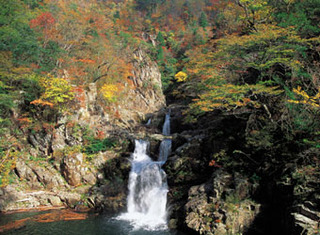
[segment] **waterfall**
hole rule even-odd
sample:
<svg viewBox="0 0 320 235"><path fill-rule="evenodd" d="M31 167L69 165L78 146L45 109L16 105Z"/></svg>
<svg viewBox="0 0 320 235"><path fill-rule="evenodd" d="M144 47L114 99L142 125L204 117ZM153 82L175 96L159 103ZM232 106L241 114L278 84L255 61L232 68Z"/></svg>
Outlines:
<svg viewBox="0 0 320 235"><path fill-rule="evenodd" d="M166 229L167 227L167 210L166 210L168 186L167 185L166 173L161 169L162 165L166 162L167 158L171 151L171 139L165 139L161 142L160 147L158 161L153 161L147 154L148 141L142 140L135 140L135 148L134 152L131 156L131 169L128 186L129 192L127 199L127 213L122 214L118 218L130 221L135 229L157 230ZM170 114L167 114L163 127L163 135L170 136Z"/></svg>
<svg viewBox="0 0 320 235"><path fill-rule="evenodd" d="M171 139L166 139L162 140L162 141L160 145L159 156L158 160L164 164L167 160L167 157L170 155L171 151L171 147L172 143Z"/></svg>
<svg viewBox="0 0 320 235"><path fill-rule="evenodd" d="M162 131L162 134L167 136L170 135L170 110L169 113L166 114L165 120Z"/></svg>

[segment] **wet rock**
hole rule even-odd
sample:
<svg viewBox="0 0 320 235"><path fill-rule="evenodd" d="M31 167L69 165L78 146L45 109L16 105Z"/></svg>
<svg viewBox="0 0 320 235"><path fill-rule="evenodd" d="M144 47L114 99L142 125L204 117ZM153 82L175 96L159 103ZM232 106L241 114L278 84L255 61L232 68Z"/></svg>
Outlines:
<svg viewBox="0 0 320 235"><path fill-rule="evenodd" d="M170 219L168 225L169 228L172 229L177 229L177 221L178 223L177 219Z"/></svg>
<svg viewBox="0 0 320 235"><path fill-rule="evenodd" d="M173 154L168 159L167 163L165 164L164 168L168 176L169 185L170 184L176 185L182 183L191 183L191 182L204 177L203 173L207 166L202 159L202 154L201 147L202 139L197 137L189 140L190 141L177 148Z"/></svg>
<svg viewBox="0 0 320 235"><path fill-rule="evenodd" d="M62 202L64 202L67 206L71 208L75 208L75 207L81 200L81 194L77 193L65 192L60 192L62 193L58 193L60 194L58 195Z"/></svg>
<svg viewBox="0 0 320 235"><path fill-rule="evenodd" d="M99 210L103 210L115 212L118 212L125 207L126 203L126 197L127 199L126 192L127 182L120 180L114 180L112 181L108 181L104 184L98 187L93 187L90 192L90 198L91 204L95 206L95 208Z"/></svg>

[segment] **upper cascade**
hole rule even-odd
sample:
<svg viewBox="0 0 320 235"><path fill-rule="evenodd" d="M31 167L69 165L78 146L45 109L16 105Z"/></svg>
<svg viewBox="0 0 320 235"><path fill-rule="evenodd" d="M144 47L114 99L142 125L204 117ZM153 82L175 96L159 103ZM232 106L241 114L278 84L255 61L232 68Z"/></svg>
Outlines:
<svg viewBox="0 0 320 235"><path fill-rule="evenodd" d="M171 134L170 131L170 111L166 114L165 121L163 126L162 133L163 135L168 136Z"/></svg>

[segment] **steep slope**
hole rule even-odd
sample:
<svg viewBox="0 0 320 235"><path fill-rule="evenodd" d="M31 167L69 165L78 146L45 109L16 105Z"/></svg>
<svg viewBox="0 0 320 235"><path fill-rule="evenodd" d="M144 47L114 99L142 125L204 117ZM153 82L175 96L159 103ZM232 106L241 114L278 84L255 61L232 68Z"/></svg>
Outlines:
<svg viewBox="0 0 320 235"><path fill-rule="evenodd" d="M83 97L78 109L70 110L70 114L61 116L51 129L42 129L38 131L29 132L26 138L30 145L24 145L24 154L15 160L14 172L10 176L10 184L1 189L0 204L1 211L37 208L44 206L59 207L57 206L82 207L86 206L93 207L106 207L110 210L116 210L124 206L126 194L126 182L128 171L130 166L125 153L130 150L130 140L146 117L164 108L165 100L161 87L161 76L157 65L141 50L136 50L132 56L133 68L131 80L133 85L128 88L128 92L122 97L121 101L106 107L100 100L95 82L88 85L88 89L83 92ZM19 115L23 111L18 109L14 111Z"/></svg>

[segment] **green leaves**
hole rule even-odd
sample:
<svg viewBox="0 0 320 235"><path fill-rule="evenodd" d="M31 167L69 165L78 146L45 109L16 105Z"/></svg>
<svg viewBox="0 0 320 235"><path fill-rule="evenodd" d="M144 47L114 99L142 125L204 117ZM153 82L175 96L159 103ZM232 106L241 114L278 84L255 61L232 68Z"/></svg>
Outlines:
<svg viewBox="0 0 320 235"><path fill-rule="evenodd" d="M30 12L28 12L27 8L22 2L17 0L7 1L1 0L0 9L0 51L11 51L13 56L14 62L17 64L23 64L27 63L34 62L38 59L39 51L39 45L37 41L36 34L30 29L29 24L29 20L31 16Z"/></svg>
<svg viewBox="0 0 320 235"><path fill-rule="evenodd" d="M292 27L297 33L303 37L313 37L319 35L320 31L319 25L320 15L320 8L318 0L306 0L302 1L293 1L289 4L285 6L277 5L276 11L274 15L279 23L279 26L287 28Z"/></svg>
<svg viewBox="0 0 320 235"><path fill-rule="evenodd" d="M204 28L206 28L208 25L207 15L203 12L201 12L201 14L199 18L199 25Z"/></svg>
<svg viewBox="0 0 320 235"><path fill-rule="evenodd" d="M116 143L112 140L108 138L102 139L98 139L91 137L90 137L87 139L88 143L83 149L83 152L87 154L93 154L97 153L101 151L105 151L115 146Z"/></svg>

